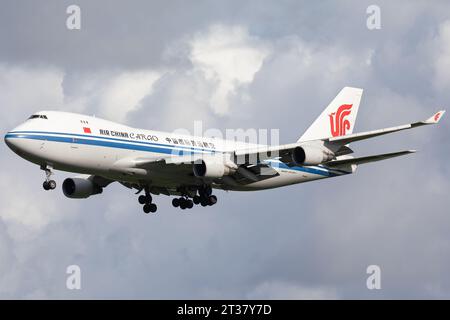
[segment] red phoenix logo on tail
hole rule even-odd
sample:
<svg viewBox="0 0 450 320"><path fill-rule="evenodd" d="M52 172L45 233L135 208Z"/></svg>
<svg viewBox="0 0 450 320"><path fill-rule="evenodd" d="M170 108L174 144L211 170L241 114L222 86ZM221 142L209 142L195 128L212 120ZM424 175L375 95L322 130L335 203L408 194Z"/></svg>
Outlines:
<svg viewBox="0 0 450 320"><path fill-rule="evenodd" d="M339 107L336 112L329 114L330 120L331 134L333 137L345 135L346 134L346 130L350 129L351 124L349 120L345 119L351 112L352 104L344 104Z"/></svg>

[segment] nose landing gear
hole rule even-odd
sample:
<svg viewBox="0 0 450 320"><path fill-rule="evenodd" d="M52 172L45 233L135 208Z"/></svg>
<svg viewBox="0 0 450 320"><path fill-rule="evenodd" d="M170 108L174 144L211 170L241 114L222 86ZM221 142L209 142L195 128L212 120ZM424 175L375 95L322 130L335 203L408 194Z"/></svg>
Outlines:
<svg viewBox="0 0 450 320"><path fill-rule="evenodd" d="M45 181L43 182L43 186L44 190L48 191L50 190L54 190L56 187L56 182L53 180L48 180L50 181Z"/></svg>
<svg viewBox="0 0 450 320"><path fill-rule="evenodd" d="M48 166L41 166L41 169L45 171L46 176L46 180L43 183L43 187L45 191L53 190L55 189L57 185L55 181L50 179L50 178L53 173L51 170L52 169Z"/></svg>

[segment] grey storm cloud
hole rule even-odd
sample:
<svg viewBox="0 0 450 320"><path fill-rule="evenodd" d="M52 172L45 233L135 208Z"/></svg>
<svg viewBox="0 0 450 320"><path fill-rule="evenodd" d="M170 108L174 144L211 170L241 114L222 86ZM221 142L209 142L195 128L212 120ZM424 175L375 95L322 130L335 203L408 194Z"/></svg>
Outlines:
<svg viewBox="0 0 450 320"><path fill-rule="evenodd" d="M301 298L450 298L450 224L448 191L450 172L445 160L449 157L447 117L436 127L419 129L352 145L359 155L418 148L415 155L360 167L355 175L255 193L218 192L219 205L207 209L197 208L186 214L172 208L168 197L158 197L159 213L154 216L144 216L133 192L114 183L102 195L81 201L67 200L61 192L45 193L40 186L45 175L36 167L18 158L1 143L0 220L0 297L29 299L48 298ZM366 9L373 1L194 1L80 1L82 30L70 31L65 28L66 9L73 1L2 1L0 13L0 104L2 111L0 126L5 133L39 109L55 109L93 114L144 128L173 131L178 128L192 129L194 120L203 120L204 129L251 128L280 129L281 143L294 142L344 85L365 88L356 126L357 132L419 120L448 105L450 94L450 3L440 2L376 1L381 10L381 30L366 29ZM78 264L82 271L82 291L66 290L66 266ZM378 264L382 271L382 290L366 289L367 265ZM57 182L73 174L57 172Z"/></svg>

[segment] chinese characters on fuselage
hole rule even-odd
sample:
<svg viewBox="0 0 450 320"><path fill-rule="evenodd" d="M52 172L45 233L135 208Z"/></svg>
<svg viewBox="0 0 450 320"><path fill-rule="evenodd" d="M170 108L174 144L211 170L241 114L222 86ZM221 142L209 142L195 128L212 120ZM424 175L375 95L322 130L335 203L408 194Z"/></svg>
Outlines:
<svg viewBox="0 0 450 320"><path fill-rule="evenodd" d="M100 135L108 136L113 137L124 138L133 140L158 142L159 138L155 135L151 135L139 133L131 132L125 132L103 129L99 130ZM170 144L187 146L204 148L208 148L215 149L215 145L213 143L196 140L186 139L171 137L166 137L165 141Z"/></svg>

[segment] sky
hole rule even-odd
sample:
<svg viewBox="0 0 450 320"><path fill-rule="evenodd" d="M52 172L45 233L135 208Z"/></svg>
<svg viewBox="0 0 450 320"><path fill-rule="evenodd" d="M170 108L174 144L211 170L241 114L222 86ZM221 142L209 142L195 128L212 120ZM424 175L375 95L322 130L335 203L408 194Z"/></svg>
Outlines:
<svg viewBox="0 0 450 320"><path fill-rule="evenodd" d="M182 128L193 130L194 121L202 121L204 129L280 129L280 143L294 142L344 86L364 87L355 133L425 119L450 104L450 5L449 1L273 1L67 1L2 1L0 13L0 129L4 135L36 111L52 109L94 115L140 128L171 131ZM36 166L17 157L2 142L0 152L0 299L356 299L450 298L450 237L448 144L449 122L445 116L438 126L425 127L352 144L357 156L417 148L417 154L362 166L353 175L265 191L247 193L217 191L218 205L206 208L198 207L186 212L171 207L170 197L157 197L158 215L145 215L133 192L113 183L100 195L84 200L66 199L60 189L46 193L42 188L44 173ZM81 30L68 30L66 7L74 4L81 8ZM67 290L67 267L71 265L81 267L81 290ZM373 264L381 269L381 290L368 290L366 269ZM380 9L380 29L367 28L367 8L375 3ZM59 185L73 173L57 172L55 177Z"/></svg>

